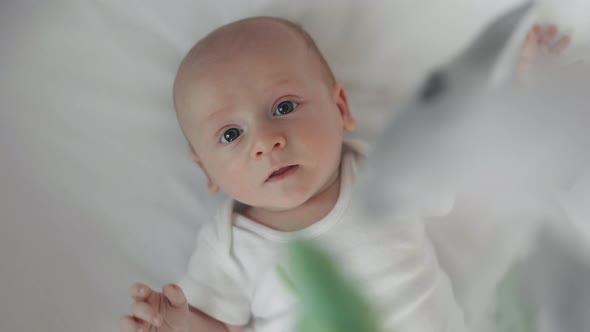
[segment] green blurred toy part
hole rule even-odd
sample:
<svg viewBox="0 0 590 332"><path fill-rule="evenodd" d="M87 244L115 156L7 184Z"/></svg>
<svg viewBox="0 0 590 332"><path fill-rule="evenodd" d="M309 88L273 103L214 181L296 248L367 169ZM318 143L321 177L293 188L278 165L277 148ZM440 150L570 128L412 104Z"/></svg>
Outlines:
<svg viewBox="0 0 590 332"><path fill-rule="evenodd" d="M301 316L295 331L300 332L380 332L379 326L375 312L361 293L339 268L332 258L311 242L302 240L295 240L287 246L289 277L282 268L277 271L285 286L294 292L301 302Z"/></svg>

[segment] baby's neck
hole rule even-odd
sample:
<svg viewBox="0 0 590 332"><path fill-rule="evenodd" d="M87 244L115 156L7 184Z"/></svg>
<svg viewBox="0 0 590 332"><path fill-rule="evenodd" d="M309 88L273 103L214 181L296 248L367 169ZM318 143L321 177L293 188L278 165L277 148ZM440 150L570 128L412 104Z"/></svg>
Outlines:
<svg viewBox="0 0 590 332"><path fill-rule="evenodd" d="M324 218L334 207L339 197L340 185L340 171L337 177L329 185L326 189L311 198L301 205L291 210L279 211L271 211L266 209L255 207L248 207L241 213L251 219L261 224L276 230L286 232L297 231L305 228Z"/></svg>

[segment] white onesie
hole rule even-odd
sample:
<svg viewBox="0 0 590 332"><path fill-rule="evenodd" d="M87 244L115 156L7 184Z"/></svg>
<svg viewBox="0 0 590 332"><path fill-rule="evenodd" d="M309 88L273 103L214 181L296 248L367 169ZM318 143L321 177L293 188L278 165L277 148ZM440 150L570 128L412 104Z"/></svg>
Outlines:
<svg viewBox="0 0 590 332"><path fill-rule="evenodd" d="M448 278L439 266L421 220L417 219L396 220L377 224L351 218L348 214L352 183L356 175L359 160L363 157L362 143L347 141L344 146L341 167L341 182L339 198L334 208L322 219L305 229L294 232L283 232L271 229L234 212L240 204L230 200L220 210L215 222L204 225L196 241L196 248L190 260L186 276L179 283L190 304L214 318L231 325L248 325L252 332L276 332L291 331L296 317L296 298L284 286L276 272L277 267L280 263L284 244L295 236L302 236L316 241L335 258L372 303L378 314L384 331L410 332L435 331L461 332L465 330L462 313L454 298Z"/></svg>

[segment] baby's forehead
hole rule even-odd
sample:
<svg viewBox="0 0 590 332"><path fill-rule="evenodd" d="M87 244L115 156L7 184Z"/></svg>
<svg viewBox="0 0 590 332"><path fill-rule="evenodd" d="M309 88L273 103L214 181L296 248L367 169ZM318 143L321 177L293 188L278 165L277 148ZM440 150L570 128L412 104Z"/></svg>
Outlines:
<svg viewBox="0 0 590 332"><path fill-rule="evenodd" d="M264 19L256 19L241 21L220 28L212 32L204 38L199 41L186 57L186 62L195 61L212 58L217 58L226 56L250 54L282 46L290 45L293 47L299 47L306 46L305 41L299 33L291 27L277 21L263 18Z"/></svg>
<svg viewBox="0 0 590 332"><path fill-rule="evenodd" d="M291 53L296 49L306 48L306 44L298 34L290 28L271 20L260 19L245 23L226 26L214 31L198 42L183 59L178 71L175 83L175 90L179 90L188 83L207 76L212 70L234 65L237 62L243 63L254 62L264 58L270 52L278 50ZM282 54L276 51L277 59L281 59Z"/></svg>
<svg viewBox="0 0 590 332"><path fill-rule="evenodd" d="M310 52L305 43L299 36L288 28L276 23L255 22L252 26L248 25L243 28L233 27L216 31L203 39L187 54L179 69L175 84L175 93L185 93L194 91L193 86L198 85L203 87L203 82L210 84L221 75L227 75L227 81L231 80L231 74L236 75L250 70L254 66L266 67L266 63L303 66L313 66L315 61L309 61ZM231 68L234 72L227 72Z"/></svg>

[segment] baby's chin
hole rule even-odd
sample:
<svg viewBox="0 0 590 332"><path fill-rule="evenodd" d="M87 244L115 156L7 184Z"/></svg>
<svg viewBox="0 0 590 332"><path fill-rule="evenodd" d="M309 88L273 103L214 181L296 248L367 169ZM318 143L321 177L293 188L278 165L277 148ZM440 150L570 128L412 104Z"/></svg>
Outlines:
<svg viewBox="0 0 590 332"><path fill-rule="evenodd" d="M309 198L293 198L274 202L270 202L270 204L262 205L259 207L271 212L285 212L296 209L304 204Z"/></svg>
<svg viewBox="0 0 590 332"><path fill-rule="evenodd" d="M295 186L290 186L281 190L274 190L270 192L261 192L257 195L253 195L258 199L252 199L252 196L242 197L244 200L236 199L246 205L256 209L262 209L269 212L276 212L278 213L291 211L301 207L322 193L327 189L326 184L322 185L318 182L308 184L299 183Z"/></svg>
<svg viewBox="0 0 590 332"><path fill-rule="evenodd" d="M301 206L309 200L312 195L305 193L297 193L286 196L280 197L271 197L265 201L251 202L254 204L247 204L256 208L263 209L270 212L285 212L296 209Z"/></svg>
<svg viewBox="0 0 590 332"><path fill-rule="evenodd" d="M277 212L287 212L298 208L312 201L317 202L325 202L326 192L332 188L333 182L328 182L323 185L317 184L314 186L301 186L295 190L291 190L278 195L272 197L268 197L267 204L261 204L258 206L268 211ZM337 179L333 181L339 181Z"/></svg>

